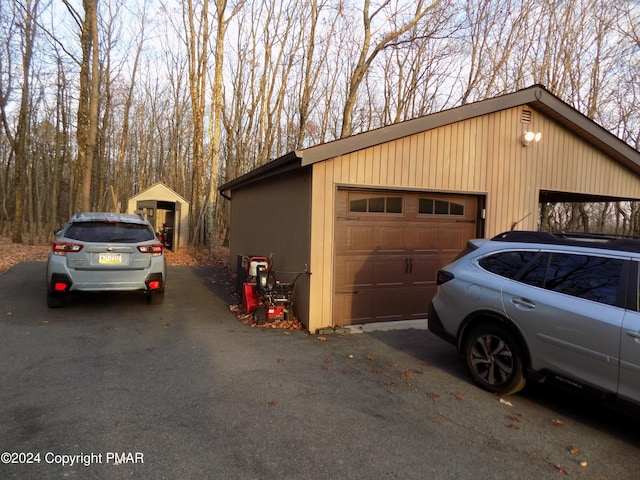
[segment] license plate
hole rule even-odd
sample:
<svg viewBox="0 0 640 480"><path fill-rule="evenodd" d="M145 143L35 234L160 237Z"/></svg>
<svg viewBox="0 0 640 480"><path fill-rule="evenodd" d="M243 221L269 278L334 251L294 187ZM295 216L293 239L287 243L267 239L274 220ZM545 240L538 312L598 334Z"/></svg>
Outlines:
<svg viewBox="0 0 640 480"><path fill-rule="evenodd" d="M122 262L122 257L121 253L100 253L99 256L99 264L105 264L114 265L121 264Z"/></svg>

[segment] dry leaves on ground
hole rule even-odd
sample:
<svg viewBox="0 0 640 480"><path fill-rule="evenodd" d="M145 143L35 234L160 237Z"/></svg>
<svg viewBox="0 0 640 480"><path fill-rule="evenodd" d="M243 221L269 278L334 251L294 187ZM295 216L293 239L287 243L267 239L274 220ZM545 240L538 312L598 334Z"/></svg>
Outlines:
<svg viewBox="0 0 640 480"><path fill-rule="evenodd" d="M33 261L46 261L49 250L49 245L29 245L12 243L8 238L0 236L0 274L19 263Z"/></svg>
<svg viewBox="0 0 640 480"><path fill-rule="evenodd" d="M187 247L175 252L166 250L167 265L184 266L212 266L228 268L229 264L229 249L221 246L216 246L211 248L203 247ZM50 244L32 245L13 243L8 237L0 236L0 274L19 263L34 261L46 261L50 248Z"/></svg>

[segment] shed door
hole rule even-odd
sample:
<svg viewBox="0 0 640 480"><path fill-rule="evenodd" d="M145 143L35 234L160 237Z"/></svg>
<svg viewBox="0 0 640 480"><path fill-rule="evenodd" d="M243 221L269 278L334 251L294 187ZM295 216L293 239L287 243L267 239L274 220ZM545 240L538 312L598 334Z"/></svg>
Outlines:
<svg viewBox="0 0 640 480"><path fill-rule="evenodd" d="M463 250L468 240L476 237L477 211L477 198L472 196L423 194L410 192L338 190L337 197L334 315L334 325L347 325L381 321L425 319L430 301L436 290L435 278L438 269L450 262Z"/></svg>
<svg viewBox="0 0 640 480"><path fill-rule="evenodd" d="M141 211L145 216L156 232L157 230L156 220L157 200L141 200L136 202L136 210Z"/></svg>

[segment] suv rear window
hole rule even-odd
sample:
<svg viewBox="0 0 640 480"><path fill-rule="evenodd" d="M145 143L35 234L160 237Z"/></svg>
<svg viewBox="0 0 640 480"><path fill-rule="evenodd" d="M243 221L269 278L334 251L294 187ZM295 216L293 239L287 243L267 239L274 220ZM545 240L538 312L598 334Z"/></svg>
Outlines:
<svg viewBox="0 0 640 480"><path fill-rule="evenodd" d="M148 225L122 222L75 222L70 225L65 233L65 237L76 240L88 242L127 243L134 243L148 241L154 239L154 234Z"/></svg>

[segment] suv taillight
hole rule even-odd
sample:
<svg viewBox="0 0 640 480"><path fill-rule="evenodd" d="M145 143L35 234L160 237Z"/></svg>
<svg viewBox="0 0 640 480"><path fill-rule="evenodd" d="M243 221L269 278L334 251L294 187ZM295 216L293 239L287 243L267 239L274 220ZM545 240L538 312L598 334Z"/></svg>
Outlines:
<svg viewBox="0 0 640 480"><path fill-rule="evenodd" d="M84 245L74 243L64 242L54 242L52 245L52 252L56 255L64 256L68 253L75 253L81 251Z"/></svg>
<svg viewBox="0 0 640 480"><path fill-rule="evenodd" d="M437 285L441 285L453 279L454 275L451 273L443 270L439 270L437 273L436 280Z"/></svg>
<svg viewBox="0 0 640 480"><path fill-rule="evenodd" d="M153 256L158 256L162 255L163 251L163 246L160 244L152 244L154 245L137 246L138 249L141 253L145 253L150 254Z"/></svg>

